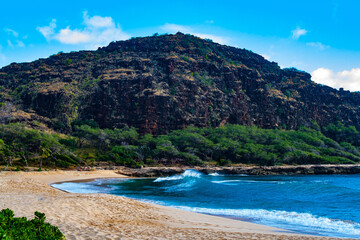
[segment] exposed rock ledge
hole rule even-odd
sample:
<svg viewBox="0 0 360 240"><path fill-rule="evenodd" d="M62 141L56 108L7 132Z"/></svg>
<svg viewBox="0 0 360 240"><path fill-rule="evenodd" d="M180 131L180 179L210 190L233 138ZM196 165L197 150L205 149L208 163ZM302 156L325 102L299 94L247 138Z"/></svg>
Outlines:
<svg viewBox="0 0 360 240"><path fill-rule="evenodd" d="M308 175L331 174L360 174L360 163L355 165L309 165L287 166L261 166L239 167L170 167L146 167L137 169L131 168L127 168L123 167L118 169L118 173L134 177L151 177L168 176L176 174L180 174L189 169L194 169L203 173L208 174L212 173L233 174L260 175Z"/></svg>

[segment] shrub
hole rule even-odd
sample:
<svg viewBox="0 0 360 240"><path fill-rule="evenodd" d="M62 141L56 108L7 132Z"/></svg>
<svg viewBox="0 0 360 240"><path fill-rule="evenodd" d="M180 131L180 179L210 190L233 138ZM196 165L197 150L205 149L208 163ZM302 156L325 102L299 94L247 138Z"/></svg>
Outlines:
<svg viewBox="0 0 360 240"><path fill-rule="evenodd" d="M71 59L67 59L66 61L66 65L68 65L72 64L72 60Z"/></svg>
<svg viewBox="0 0 360 240"><path fill-rule="evenodd" d="M18 218L14 217L13 211L9 209L3 209L0 213L0 239L25 239L29 240L36 239L50 239L54 240L61 239L65 239L64 235L61 232L57 227L45 222L46 217L44 213L34 212L35 218L31 220L26 220L28 219L24 217Z"/></svg>

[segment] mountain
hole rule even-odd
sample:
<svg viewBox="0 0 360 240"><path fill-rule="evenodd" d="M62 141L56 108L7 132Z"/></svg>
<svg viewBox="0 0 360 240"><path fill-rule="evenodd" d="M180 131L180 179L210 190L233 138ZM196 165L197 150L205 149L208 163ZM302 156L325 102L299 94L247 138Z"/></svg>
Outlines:
<svg viewBox="0 0 360 240"><path fill-rule="evenodd" d="M250 51L219 44L193 36L178 33L174 35L164 35L132 39L125 41L112 42L107 46L94 51L83 51L67 53L61 53L29 63L13 63L0 70L0 122L25 122L31 125L42 125L64 132L70 132L72 124L80 121L106 128L136 127L142 133L162 134L191 125L199 127L220 126L227 124L257 125L263 128L273 128L296 129L301 126L309 126L315 122L322 127L339 121L347 125L353 125L360 130L360 94L331 88L314 83L308 73L294 69L281 69L276 63L267 61L261 56Z"/></svg>

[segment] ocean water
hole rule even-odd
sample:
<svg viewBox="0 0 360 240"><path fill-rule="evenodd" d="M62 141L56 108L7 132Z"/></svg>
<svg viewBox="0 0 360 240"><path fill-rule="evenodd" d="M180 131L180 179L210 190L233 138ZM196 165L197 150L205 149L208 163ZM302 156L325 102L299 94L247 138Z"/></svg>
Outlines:
<svg viewBox="0 0 360 240"><path fill-rule="evenodd" d="M297 232L323 236L360 238L360 175L329 175L307 176L253 176L212 174L206 175L194 170L188 170L180 175L150 179L98 179L90 182L53 184L54 187L71 192L82 193L105 193L128 197L143 201L164 205L195 212L217 215L239 219L281 228Z"/></svg>

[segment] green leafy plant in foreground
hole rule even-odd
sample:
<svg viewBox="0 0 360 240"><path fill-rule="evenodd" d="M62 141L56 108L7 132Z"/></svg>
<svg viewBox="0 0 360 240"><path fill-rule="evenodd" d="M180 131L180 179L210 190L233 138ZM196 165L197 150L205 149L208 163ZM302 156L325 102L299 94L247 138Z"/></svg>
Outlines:
<svg viewBox="0 0 360 240"><path fill-rule="evenodd" d="M9 209L3 209L0 213L0 239L2 240L25 239L30 240L34 239L41 240L52 240L65 239L64 235L60 231L57 227L45 222L46 217L44 213L34 212L35 218L31 220L29 220L25 217L18 218L14 217L13 211Z"/></svg>

